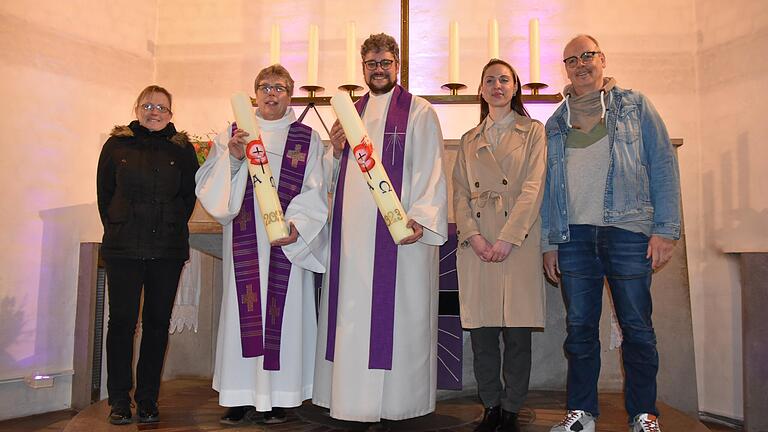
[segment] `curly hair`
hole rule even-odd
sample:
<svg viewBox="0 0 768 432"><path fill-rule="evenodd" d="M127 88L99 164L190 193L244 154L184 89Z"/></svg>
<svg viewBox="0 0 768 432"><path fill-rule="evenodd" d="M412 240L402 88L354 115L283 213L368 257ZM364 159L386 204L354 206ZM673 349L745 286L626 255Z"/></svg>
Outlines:
<svg viewBox="0 0 768 432"><path fill-rule="evenodd" d="M387 51L392 53L396 62L399 63L399 48L395 39L391 36L384 33L380 33L378 34L372 34L365 40L361 46L361 58L365 58L366 54L370 52L377 52Z"/></svg>

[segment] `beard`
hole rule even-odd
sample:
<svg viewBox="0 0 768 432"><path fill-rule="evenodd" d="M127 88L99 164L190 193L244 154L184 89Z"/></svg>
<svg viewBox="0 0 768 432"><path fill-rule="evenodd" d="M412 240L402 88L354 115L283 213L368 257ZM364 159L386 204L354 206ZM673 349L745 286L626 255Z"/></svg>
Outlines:
<svg viewBox="0 0 768 432"><path fill-rule="evenodd" d="M397 77L393 80L388 80L382 84L378 84L374 83L374 76L372 76L365 81L370 90L374 94L384 94L388 92L393 89L396 84L397 86ZM376 78L382 75L375 75ZM388 75L384 75L385 77Z"/></svg>

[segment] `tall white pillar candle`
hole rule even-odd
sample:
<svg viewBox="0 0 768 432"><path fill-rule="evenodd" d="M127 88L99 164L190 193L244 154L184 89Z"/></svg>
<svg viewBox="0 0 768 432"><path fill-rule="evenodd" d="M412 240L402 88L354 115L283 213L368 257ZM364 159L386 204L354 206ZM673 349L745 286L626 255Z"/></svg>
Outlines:
<svg viewBox="0 0 768 432"><path fill-rule="evenodd" d="M395 243L399 244L406 237L413 235L413 229L407 227L408 218L399 198L391 188L391 182L376 152L359 115L356 110L348 93L340 90L331 98L330 102L352 148L349 157L355 157L361 170L363 179L367 182L369 190L384 220ZM386 183L387 187L381 186Z"/></svg>
<svg viewBox="0 0 768 432"><path fill-rule="evenodd" d="M281 45L280 36L280 28L279 24L273 24L271 29L270 50L270 64L276 64L280 63L280 43Z"/></svg>
<svg viewBox="0 0 768 432"><path fill-rule="evenodd" d="M355 79L357 75L357 67L358 62L355 60L359 57L357 55L358 48L356 44L356 27L355 22L348 22L346 28L346 65L345 84L354 84L356 80Z"/></svg>
<svg viewBox="0 0 768 432"><path fill-rule="evenodd" d="M449 27L449 83L459 83L459 36L458 21L451 21Z"/></svg>
<svg viewBox="0 0 768 432"><path fill-rule="evenodd" d="M239 92L231 96L231 103L238 128L245 130L250 135L246 138L250 141L245 147L249 172L257 201L261 218L264 222L268 237L270 242L287 237L289 233L288 227L285 222L282 207L279 200L274 179L258 126L251 103L251 99L245 93Z"/></svg>
<svg viewBox="0 0 768 432"><path fill-rule="evenodd" d="M308 62L307 85L312 86L318 86L318 71L319 49L319 32L317 24L311 24L309 30L309 43Z"/></svg>
<svg viewBox="0 0 768 432"><path fill-rule="evenodd" d="M529 20L529 48L530 70L530 83L537 83L541 82L540 69L540 49L539 26L539 20L536 18Z"/></svg>
<svg viewBox="0 0 768 432"><path fill-rule="evenodd" d="M489 59L499 58L499 33L498 22L495 18L490 20L489 19L488 30L488 55Z"/></svg>

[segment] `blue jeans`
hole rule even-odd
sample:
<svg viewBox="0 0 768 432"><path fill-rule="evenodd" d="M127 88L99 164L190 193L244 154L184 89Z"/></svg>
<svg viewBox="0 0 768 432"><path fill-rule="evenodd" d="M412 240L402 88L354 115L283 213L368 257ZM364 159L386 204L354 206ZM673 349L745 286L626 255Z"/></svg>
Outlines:
<svg viewBox="0 0 768 432"><path fill-rule="evenodd" d="M656 377L659 363L655 335L651 319L652 303L650 290L652 273L651 261L646 258L649 237L645 235L613 227L601 227L589 225L570 225L571 241L559 245L558 257L567 312L567 334L565 349L568 359L567 394L567 409L582 410L598 416L597 384L601 365L599 333L599 324L602 306L603 279L607 278L617 317L623 333L622 356L625 379L625 405L630 419L641 413L659 414L655 404L657 392Z"/></svg>

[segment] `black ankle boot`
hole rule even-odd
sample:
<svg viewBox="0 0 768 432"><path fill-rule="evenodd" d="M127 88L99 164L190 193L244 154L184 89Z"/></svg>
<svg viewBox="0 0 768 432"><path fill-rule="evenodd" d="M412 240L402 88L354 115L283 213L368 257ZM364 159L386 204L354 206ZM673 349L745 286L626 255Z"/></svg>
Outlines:
<svg viewBox="0 0 768 432"><path fill-rule="evenodd" d="M378 422L372 423L366 428L365 432L389 432L393 429L391 426L392 422L387 420L382 419Z"/></svg>
<svg viewBox="0 0 768 432"><path fill-rule="evenodd" d="M255 420L256 414L255 406L237 406L227 408L226 412L220 419L220 423L226 425L235 425L250 424Z"/></svg>
<svg viewBox="0 0 768 432"><path fill-rule="evenodd" d="M131 423L132 421L131 405L129 400L117 400L113 402L112 401L110 414L108 418L109 422L114 425L122 425Z"/></svg>
<svg viewBox="0 0 768 432"><path fill-rule="evenodd" d="M275 424L284 423L287 419L287 415L285 409L278 407L274 407L269 411L264 413L264 420L263 420L265 424Z"/></svg>
<svg viewBox="0 0 768 432"><path fill-rule="evenodd" d="M497 428L500 423L501 412L501 408L498 406L495 407L485 408L483 419L479 425L475 427L474 432L495 432Z"/></svg>
<svg viewBox="0 0 768 432"><path fill-rule="evenodd" d="M520 426L518 420L518 414L504 410L502 410L500 423L498 431L503 432L521 432Z"/></svg>
<svg viewBox="0 0 768 432"><path fill-rule="evenodd" d="M159 421L159 412L157 402L153 400L143 400L137 402L137 415L139 423L155 423Z"/></svg>

